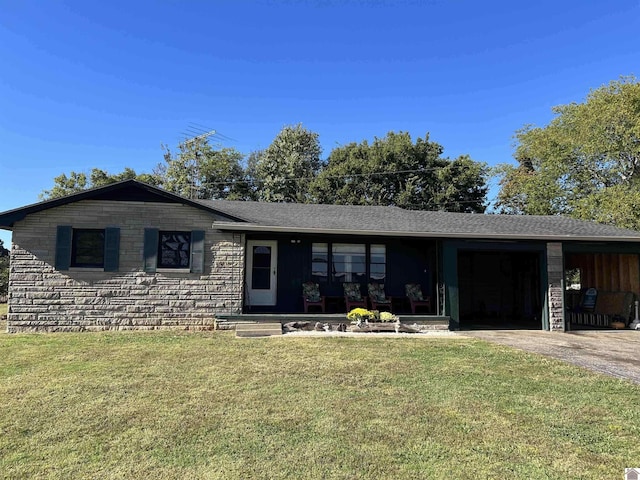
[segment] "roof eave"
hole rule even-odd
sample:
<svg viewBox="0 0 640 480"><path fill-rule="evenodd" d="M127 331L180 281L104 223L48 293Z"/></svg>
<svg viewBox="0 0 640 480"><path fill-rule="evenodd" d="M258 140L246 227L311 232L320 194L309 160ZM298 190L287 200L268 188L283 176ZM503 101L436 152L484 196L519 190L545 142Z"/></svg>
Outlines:
<svg viewBox="0 0 640 480"><path fill-rule="evenodd" d="M298 227L269 226L247 223L241 224L217 221L213 223L213 228L221 230L232 231L275 233L314 234L361 236L411 237L418 238L440 238L490 240L525 240L552 241L615 242L635 242L640 243L640 237L614 236L598 236L537 234L496 234L484 233L450 232L445 233L439 232L402 231L384 230L353 230Z"/></svg>

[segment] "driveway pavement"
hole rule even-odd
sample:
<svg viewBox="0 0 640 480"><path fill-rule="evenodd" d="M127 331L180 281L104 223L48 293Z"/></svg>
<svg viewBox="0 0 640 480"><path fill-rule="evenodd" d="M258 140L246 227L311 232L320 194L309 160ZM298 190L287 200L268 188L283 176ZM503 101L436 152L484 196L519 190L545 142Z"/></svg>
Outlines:
<svg viewBox="0 0 640 480"><path fill-rule="evenodd" d="M589 331L558 333L530 330L478 330L461 332L462 334L540 354L555 358L589 369L615 377L629 380L640 385L640 331L625 330Z"/></svg>

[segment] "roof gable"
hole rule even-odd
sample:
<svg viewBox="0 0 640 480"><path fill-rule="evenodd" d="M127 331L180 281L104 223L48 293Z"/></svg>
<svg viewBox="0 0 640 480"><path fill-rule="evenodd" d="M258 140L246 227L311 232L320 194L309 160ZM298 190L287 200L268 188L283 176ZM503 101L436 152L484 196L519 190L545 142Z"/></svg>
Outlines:
<svg viewBox="0 0 640 480"><path fill-rule="evenodd" d="M221 212L209 205L186 198L136 180L126 180L99 187L93 188L69 195L40 202L0 213L0 228L12 228L15 222L23 219L30 214L84 200L121 201L153 202L185 204L201 210L205 210L227 219L231 222L245 221L226 212Z"/></svg>

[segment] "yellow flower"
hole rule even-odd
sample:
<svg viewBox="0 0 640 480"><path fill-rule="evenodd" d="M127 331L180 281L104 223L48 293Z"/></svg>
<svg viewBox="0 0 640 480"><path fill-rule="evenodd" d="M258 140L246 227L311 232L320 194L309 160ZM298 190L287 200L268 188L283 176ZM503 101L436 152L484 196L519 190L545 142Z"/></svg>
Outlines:
<svg viewBox="0 0 640 480"><path fill-rule="evenodd" d="M380 321L383 322L394 322L398 320L398 317L390 312L388 312L384 311L380 313Z"/></svg>
<svg viewBox="0 0 640 480"><path fill-rule="evenodd" d="M350 311L347 315L347 319L351 321L356 321L359 319L372 319L375 317L375 313L366 309L362 308L355 308Z"/></svg>

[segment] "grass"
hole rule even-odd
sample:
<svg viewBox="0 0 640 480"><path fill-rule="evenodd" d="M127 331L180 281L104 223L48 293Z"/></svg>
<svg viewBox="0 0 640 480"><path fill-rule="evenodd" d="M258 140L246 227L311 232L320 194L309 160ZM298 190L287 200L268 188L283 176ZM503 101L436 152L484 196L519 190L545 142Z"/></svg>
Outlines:
<svg viewBox="0 0 640 480"><path fill-rule="evenodd" d="M7 314L8 308L8 304L6 303L0 303L0 316L5 315Z"/></svg>
<svg viewBox="0 0 640 480"><path fill-rule="evenodd" d="M482 478L579 479L622 478L625 467L637 466L640 455L640 386L595 374L553 360L472 339L449 338L419 339L297 338L237 339L230 333L119 333L0 335L0 470L6 478L305 479L419 479Z"/></svg>

